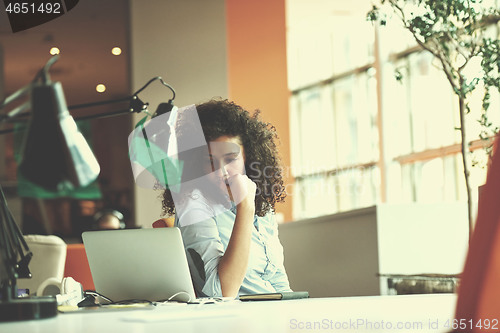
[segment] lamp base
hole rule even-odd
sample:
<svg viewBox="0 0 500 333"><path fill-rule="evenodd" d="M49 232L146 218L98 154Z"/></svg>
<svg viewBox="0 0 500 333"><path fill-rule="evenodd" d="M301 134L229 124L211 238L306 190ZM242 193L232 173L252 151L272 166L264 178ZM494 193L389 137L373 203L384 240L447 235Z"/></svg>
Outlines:
<svg viewBox="0 0 500 333"><path fill-rule="evenodd" d="M29 320L48 318L56 316L58 312L57 309L57 302L55 297L49 296L51 297L35 297L19 298L6 301L0 301L0 322L12 321Z"/></svg>

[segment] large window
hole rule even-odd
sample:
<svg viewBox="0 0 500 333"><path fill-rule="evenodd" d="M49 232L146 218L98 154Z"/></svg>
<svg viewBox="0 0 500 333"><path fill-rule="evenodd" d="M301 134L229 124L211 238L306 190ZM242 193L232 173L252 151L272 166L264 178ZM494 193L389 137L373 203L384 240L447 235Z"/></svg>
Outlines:
<svg viewBox="0 0 500 333"><path fill-rule="evenodd" d="M378 29L365 19L371 1L360 0L349 2L321 1L287 0L288 64L290 99L292 170L294 185L289 191L293 201L293 214L295 219L318 216L370 206L382 202L394 203L409 202L438 202L466 200L460 145L460 134L456 129L459 125L457 99L432 55L419 49L408 32L398 26L398 21ZM468 134L474 150L472 160L477 165L471 169L471 179L474 196L485 180L485 155L478 140L480 128L477 123L481 91L471 98L472 111L468 118ZM499 124L500 111L499 98L495 94L491 107L492 120ZM402 73L402 80L396 80L396 72ZM492 27L493 33L498 34L498 28Z"/></svg>

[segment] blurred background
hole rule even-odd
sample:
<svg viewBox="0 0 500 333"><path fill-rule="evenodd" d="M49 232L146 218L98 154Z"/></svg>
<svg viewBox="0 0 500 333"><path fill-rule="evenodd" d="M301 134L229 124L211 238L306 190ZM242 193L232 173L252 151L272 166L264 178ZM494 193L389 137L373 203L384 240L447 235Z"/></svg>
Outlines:
<svg viewBox="0 0 500 333"><path fill-rule="evenodd" d="M340 213L382 204L431 203L455 203L466 201L459 144L457 100L433 57L420 49L396 19L379 28L365 19L372 2L364 0L282 0L245 2L234 0L186 1L84 0L65 15L43 25L13 34L3 10L0 19L0 94L7 96L31 81L53 52L60 52L60 59L50 70L52 81L61 81L69 105L128 96L154 76L161 76L177 90L176 105L180 107L218 97L229 98L251 110L260 108L265 119L274 124L278 131L288 194L287 202L277 207L278 222L288 222ZM144 114L88 121L79 124L92 146L102 170L97 182L88 190L72 193L44 193L32 189L16 176L16 148L23 136L18 133L0 136L0 180L9 196L9 205L27 233L53 233L66 237L77 237L100 209L115 209L121 212L127 227L148 226L161 216L160 191L140 188L134 184L127 152L127 136ZM471 176L474 198L485 179L486 156L476 144L480 129L475 120L480 115L472 108L469 135L475 155ZM140 95L154 113L158 104L171 98L170 92L159 84L154 84ZM121 109L127 104L78 110L71 113L76 116ZM497 94L491 98L492 110L500 109ZM404 73L402 81L396 79L395 70ZM493 112L491 120L498 123L499 112ZM488 28L498 36L498 24Z"/></svg>

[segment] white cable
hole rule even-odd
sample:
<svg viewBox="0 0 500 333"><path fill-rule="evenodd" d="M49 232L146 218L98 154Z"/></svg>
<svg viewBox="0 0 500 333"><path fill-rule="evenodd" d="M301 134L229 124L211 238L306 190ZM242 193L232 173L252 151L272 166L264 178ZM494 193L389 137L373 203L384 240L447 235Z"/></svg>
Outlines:
<svg viewBox="0 0 500 333"><path fill-rule="evenodd" d="M187 302L186 303L192 302L191 301L191 295L187 292L182 291L178 292L174 294L164 302L168 302L172 300L172 299L180 294L184 294L188 295L189 298Z"/></svg>

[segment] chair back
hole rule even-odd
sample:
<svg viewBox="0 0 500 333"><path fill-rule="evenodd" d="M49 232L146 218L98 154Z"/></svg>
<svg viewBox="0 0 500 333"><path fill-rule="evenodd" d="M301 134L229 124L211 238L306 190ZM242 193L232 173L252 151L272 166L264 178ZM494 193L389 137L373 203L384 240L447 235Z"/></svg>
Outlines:
<svg viewBox="0 0 500 333"><path fill-rule="evenodd" d="M65 269L64 274L65 277L71 277L78 282L81 283L84 290L95 290L94 284L85 249L84 244L80 243L76 244L67 244L67 252Z"/></svg>
<svg viewBox="0 0 500 333"><path fill-rule="evenodd" d="M33 254L32 260L28 265L32 275L31 279L22 278L17 280L17 285L19 289L29 289L31 296L35 293L40 285L46 280L50 278L55 278L60 281L63 277L66 257L66 244L60 237L53 235L25 235L24 237L28 246Z"/></svg>

